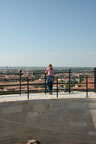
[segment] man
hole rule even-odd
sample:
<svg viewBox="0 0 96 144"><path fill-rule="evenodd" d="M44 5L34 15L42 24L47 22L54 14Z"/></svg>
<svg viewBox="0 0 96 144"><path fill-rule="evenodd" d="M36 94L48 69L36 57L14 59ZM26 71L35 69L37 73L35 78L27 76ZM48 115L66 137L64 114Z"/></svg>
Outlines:
<svg viewBox="0 0 96 144"><path fill-rule="evenodd" d="M52 64L49 64L48 68L45 70L45 74L46 72L48 74L47 83L48 91L51 95L52 93L53 84L54 74L54 70L52 66Z"/></svg>

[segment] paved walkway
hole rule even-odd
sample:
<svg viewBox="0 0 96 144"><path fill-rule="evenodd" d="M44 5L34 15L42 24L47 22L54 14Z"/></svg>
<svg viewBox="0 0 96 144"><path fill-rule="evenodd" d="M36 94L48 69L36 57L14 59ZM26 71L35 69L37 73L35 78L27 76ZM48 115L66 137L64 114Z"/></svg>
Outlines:
<svg viewBox="0 0 96 144"><path fill-rule="evenodd" d="M27 95L28 94L17 95L19 94L13 94L11 95L0 95L0 102L4 102L15 101L19 101L28 100ZM58 94L58 98L60 99L69 98L86 98L86 92L73 92L70 94L67 92L61 92ZM33 93L35 94L29 94L29 100L44 99L57 99L57 97L56 93L54 93L51 95L50 96L47 92L47 94L41 93L35 93L37 94ZM89 92L88 94L88 98L96 98L96 93L92 92Z"/></svg>

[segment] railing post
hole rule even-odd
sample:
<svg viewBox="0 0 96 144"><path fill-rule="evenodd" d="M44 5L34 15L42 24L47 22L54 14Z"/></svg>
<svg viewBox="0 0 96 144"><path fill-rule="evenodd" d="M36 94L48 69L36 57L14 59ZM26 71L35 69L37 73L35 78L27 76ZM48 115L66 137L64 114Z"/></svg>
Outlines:
<svg viewBox="0 0 96 144"><path fill-rule="evenodd" d="M29 78L27 76L27 98L29 101Z"/></svg>
<svg viewBox="0 0 96 144"><path fill-rule="evenodd" d="M69 69L69 93L71 93L71 69Z"/></svg>
<svg viewBox="0 0 96 144"><path fill-rule="evenodd" d="M94 69L94 92L96 92L96 66Z"/></svg>
<svg viewBox="0 0 96 144"><path fill-rule="evenodd" d="M57 78L57 99L58 97L58 76Z"/></svg>
<svg viewBox="0 0 96 144"><path fill-rule="evenodd" d="M21 82L22 70L20 70L20 80L19 91L20 91L19 93L21 96Z"/></svg>
<svg viewBox="0 0 96 144"><path fill-rule="evenodd" d="M45 95L47 90L46 85L46 72L45 74Z"/></svg>
<svg viewBox="0 0 96 144"><path fill-rule="evenodd" d="M86 96L88 99L88 75L86 75Z"/></svg>

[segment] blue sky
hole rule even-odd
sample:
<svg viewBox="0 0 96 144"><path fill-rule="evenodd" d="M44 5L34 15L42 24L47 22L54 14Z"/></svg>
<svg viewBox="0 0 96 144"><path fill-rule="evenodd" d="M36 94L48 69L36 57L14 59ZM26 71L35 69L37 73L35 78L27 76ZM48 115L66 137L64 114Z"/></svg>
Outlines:
<svg viewBox="0 0 96 144"><path fill-rule="evenodd" d="M87 67L96 67L96 0L0 0L0 66L47 66L50 62L55 66L71 66L82 67L80 66Z"/></svg>

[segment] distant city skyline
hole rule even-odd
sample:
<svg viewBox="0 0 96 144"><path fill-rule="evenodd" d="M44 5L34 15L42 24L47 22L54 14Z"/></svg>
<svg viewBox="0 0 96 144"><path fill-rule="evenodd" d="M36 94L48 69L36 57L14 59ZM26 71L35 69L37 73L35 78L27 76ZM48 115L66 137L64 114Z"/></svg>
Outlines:
<svg viewBox="0 0 96 144"><path fill-rule="evenodd" d="M21 67L28 66L35 66L46 67L50 63L56 67L96 67L96 9L96 0L0 0L0 67L5 66L17 66Z"/></svg>

